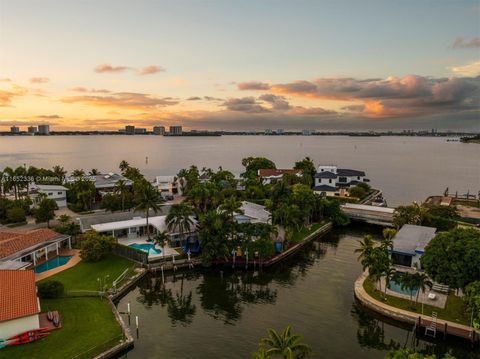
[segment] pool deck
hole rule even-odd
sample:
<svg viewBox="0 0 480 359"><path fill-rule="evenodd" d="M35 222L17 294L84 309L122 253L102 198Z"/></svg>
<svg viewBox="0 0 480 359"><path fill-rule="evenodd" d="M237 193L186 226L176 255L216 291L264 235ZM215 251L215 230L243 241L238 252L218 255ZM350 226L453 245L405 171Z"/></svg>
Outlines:
<svg viewBox="0 0 480 359"><path fill-rule="evenodd" d="M163 249L159 246L155 244L155 248L159 250L162 250L162 253L155 255L149 254L149 259L157 259L159 258L175 256L175 257L180 255L176 250L172 248L171 248L167 243ZM118 243L123 245L128 246L132 244L154 244L153 242L149 242L147 241L147 237L143 236L142 237L132 238L118 238Z"/></svg>
<svg viewBox="0 0 480 359"><path fill-rule="evenodd" d="M63 250L58 254L61 256L72 256L72 258L65 264L61 266L39 273L35 273L35 281L37 282L61 272L74 266L81 261L80 254L80 250L75 249ZM56 257L51 257L54 258Z"/></svg>

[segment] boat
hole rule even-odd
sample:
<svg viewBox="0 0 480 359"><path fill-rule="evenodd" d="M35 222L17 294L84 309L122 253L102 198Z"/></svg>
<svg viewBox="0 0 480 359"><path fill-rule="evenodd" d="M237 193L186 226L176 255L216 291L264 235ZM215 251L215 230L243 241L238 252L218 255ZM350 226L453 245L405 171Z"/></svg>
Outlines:
<svg viewBox="0 0 480 359"><path fill-rule="evenodd" d="M53 321L53 313L50 311L48 311L47 315L47 319L50 321Z"/></svg>
<svg viewBox="0 0 480 359"><path fill-rule="evenodd" d="M52 319L54 326L58 328L60 325L60 317L58 311L55 311L51 314L53 314L53 319Z"/></svg>
<svg viewBox="0 0 480 359"><path fill-rule="evenodd" d="M45 337L50 334L48 328L40 328L38 329L30 330L13 336L4 341L5 344L6 342L6 346L10 346L24 344L32 342L40 339Z"/></svg>

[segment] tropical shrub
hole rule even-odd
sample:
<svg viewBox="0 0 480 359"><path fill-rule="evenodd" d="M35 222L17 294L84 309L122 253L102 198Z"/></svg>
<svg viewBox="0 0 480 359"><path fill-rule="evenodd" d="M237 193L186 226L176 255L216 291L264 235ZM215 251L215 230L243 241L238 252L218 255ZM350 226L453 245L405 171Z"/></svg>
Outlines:
<svg viewBox="0 0 480 359"><path fill-rule="evenodd" d="M17 223L24 222L26 221L26 217L25 212L22 207L12 207L7 210L6 216L9 223Z"/></svg>
<svg viewBox="0 0 480 359"><path fill-rule="evenodd" d="M53 299L58 298L64 295L64 287L63 283L53 280L47 280L38 284L38 294L41 299Z"/></svg>
<svg viewBox="0 0 480 359"><path fill-rule="evenodd" d="M80 242L80 248L81 250L80 255L82 259L88 262L96 262L101 260L111 253L115 244L115 238L110 236L101 235L96 232L92 230L82 235Z"/></svg>

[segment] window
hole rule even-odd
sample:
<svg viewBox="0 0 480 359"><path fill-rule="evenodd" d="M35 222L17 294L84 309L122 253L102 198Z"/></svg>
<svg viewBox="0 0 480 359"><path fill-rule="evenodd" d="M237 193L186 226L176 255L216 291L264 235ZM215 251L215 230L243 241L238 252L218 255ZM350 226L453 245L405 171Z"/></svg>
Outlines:
<svg viewBox="0 0 480 359"><path fill-rule="evenodd" d="M360 176L357 176L357 179L360 180Z"/></svg>
<svg viewBox="0 0 480 359"><path fill-rule="evenodd" d="M339 177L339 180L337 180L341 183L347 183L347 177Z"/></svg>
<svg viewBox="0 0 480 359"><path fill-rule="evenodd" d="M49 192L48 195L48 196L52 196L53 194L53 192Z"/></svg>
<svg viewBox="0 0 480 359"><path fill-rule="evenodd" d="M56 193L59 195L62 195L62 192L60 191Z"/></svg>
<svg viewBox="0 0 480 359"><path fill-rule="evenodd" d="M329 179L329 183L332 183L332 179Z"/></svg>

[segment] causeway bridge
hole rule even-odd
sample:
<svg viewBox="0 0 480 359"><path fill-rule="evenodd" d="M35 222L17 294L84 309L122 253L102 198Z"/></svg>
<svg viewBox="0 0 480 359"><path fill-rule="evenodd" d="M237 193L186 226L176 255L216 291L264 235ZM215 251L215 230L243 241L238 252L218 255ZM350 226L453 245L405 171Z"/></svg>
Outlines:
<svg viewBox="0 0 480 359"><path fill-rule="evenodd" d="M341 208L346 215L352 220L363 221L368 223L373 224L384 226L393 226L393 216L395 209L387 207L374 206L362 204L355 204L347 203L342 205L341 204Z"/></svg>

